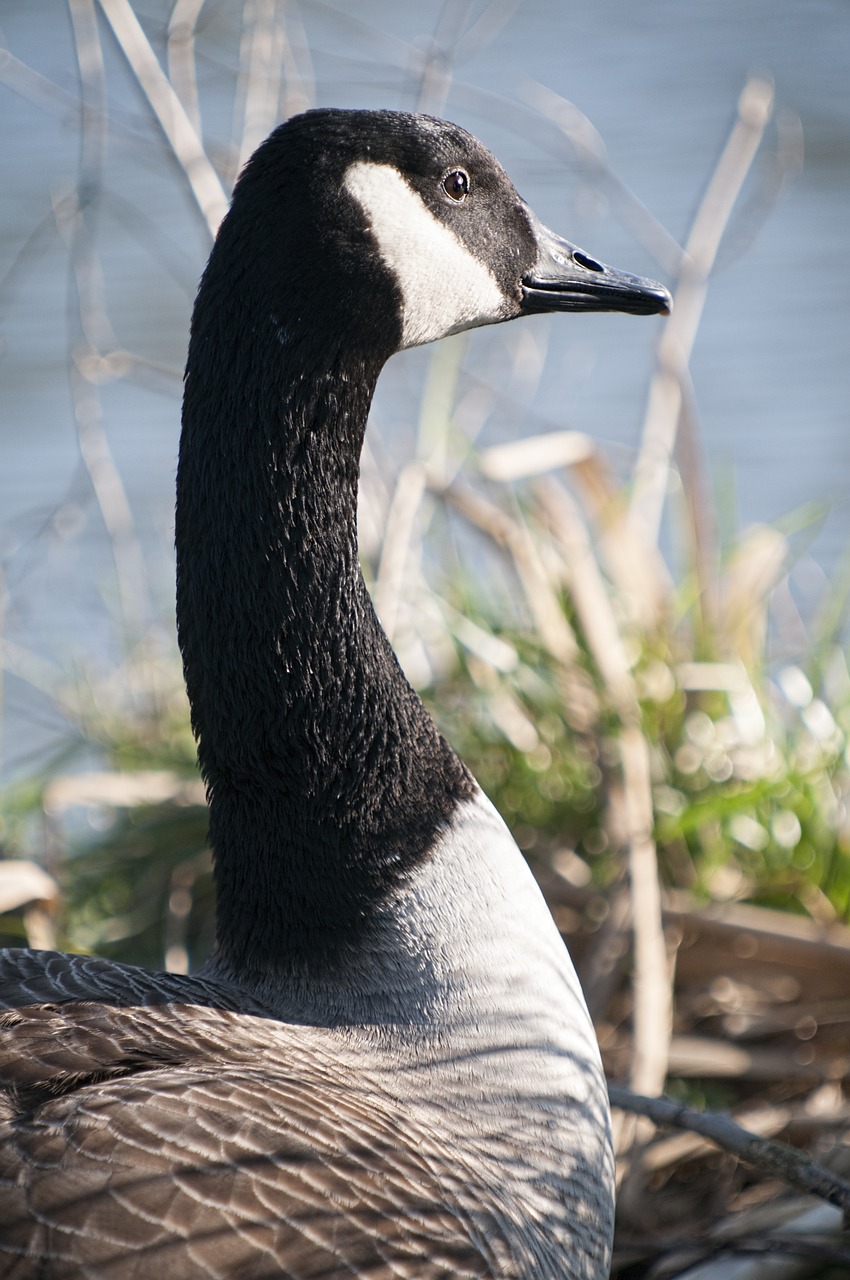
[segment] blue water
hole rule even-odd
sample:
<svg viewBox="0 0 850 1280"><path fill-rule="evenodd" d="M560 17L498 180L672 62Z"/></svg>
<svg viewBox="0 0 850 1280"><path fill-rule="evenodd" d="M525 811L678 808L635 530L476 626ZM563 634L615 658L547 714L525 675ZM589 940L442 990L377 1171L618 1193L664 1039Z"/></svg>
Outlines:
<svg viewBox="0 0 850 1280"><path fill-rule="evenodd" d="M742 524L779 519L811 503L826 513L812 553L829 574L850 542L850 432L850 12L844 0L715 0L709 5L686 0L445 4L431 0L412 6L361 0L355 20L330 5L307 3L285 9L297 64L314 78L316 104L419 107L458 119L492 146L537 214L595 255L630 270L658 275L663 271L527 102L536 82L577 103L605 140L613 171L681 241L730 127L737 97L751 71L771 74L786 131L800 120L806 149L803 170L788 182L752 245L760 185L768 176L778 134L772 125L721 254L692 361L702 447L713 468L727 538ZM78 83L69 21L62 3L2 0L0 34L9 52L62 91L47 107L0 84L0 544L6 587L4 634L69 671L114 649L115 582L104 527L79 464L68 379L68 352L80 339L67 251L57 231L51 203L75 182L79 159ZM192 296L209 241L120 53L101 19L112 124L96 233L110 318L121 344L158 368L154 388L121 381L101 387L103 420L145 550L156 609L170 610L172 493L179 421L179 384ZM549 351L543 377L526 411L496 410L481 437L486 444L549 425L589 431L606 443L616 467L626 474L636 451L657 322L602 315L527 322ZM229 137L240 6L209 0L199 25L200 78L207 142L220 149ZM395 358L383 377L373 415L383 454L400 462L414 446L418 396L431 354L423 350ZM6 681L4 759L18 766L32 748L56 745L65 730L48 702L11 677ZM505 391L518 338L515 326L472 335L467 353L468 376L490 377ZM422 94L422 52L464 29L448 82L433 74ZM161 56L168 6L151 0L136 7Z"/></svg>

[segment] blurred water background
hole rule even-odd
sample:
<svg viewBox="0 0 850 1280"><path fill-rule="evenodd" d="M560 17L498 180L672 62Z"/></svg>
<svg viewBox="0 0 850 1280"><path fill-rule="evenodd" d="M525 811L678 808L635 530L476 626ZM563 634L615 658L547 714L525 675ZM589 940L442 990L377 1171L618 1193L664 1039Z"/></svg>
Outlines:
<svg viewBox="0 0 850 1280"><path fill-rule="evenodd" d="M603 137L613 173L681 243L732 120L738 94L753 70L773 77L778 111L721 250L691 364L703 449L710 462L722 534L756 521L781 521L797 529L795 587L803 606L826 590L850 544L850 431L850 12L844 0L715 0L710 6L690 0L583 0L401 5L382 0L339 6L306 1L281 6L289 60L280 115L312 104L424 109L461 122L491 146L538 215L595 256L633 271L669 278L624 214L618 187L599 181L542 113L556 94L578 105ZM67 671L114 646L115 585L109 540L80 457L69 385L69 350L78 340L78 314L67 249L54 213L80 174L79 78L67 8L60 0L1 0L0 43L37 75L21 77L8 57L0 65L0 559L4 637ZM140 377L101 385L102 421L128 496L148 568L153 611L167 618L172 608L172 514L181 375L192 297L210 245L182 178L151 121L137 84L102 19L110 122L105 169L92 209L107 305L117 344L142 358ZM494 383L503 396L483 428L486 445L557 427L586 431L608 444L614 465L628 472L637 448L658 323L629 317L546 318L471 335L463 376ZM198 25L199 87L205 137L212 155L223 154L230 138L243 6L207 0ZM414 449L421 390L431 356L427 349L394 358L381 381L373 413L373 442L391 469ZM64 727L54 702L12 675L5 678L3 769L15 773L61 743ZM134 9L162 57L171 4L145 0ZM802 132L803 167L772 193L778 154L795 150Z"/></svg>

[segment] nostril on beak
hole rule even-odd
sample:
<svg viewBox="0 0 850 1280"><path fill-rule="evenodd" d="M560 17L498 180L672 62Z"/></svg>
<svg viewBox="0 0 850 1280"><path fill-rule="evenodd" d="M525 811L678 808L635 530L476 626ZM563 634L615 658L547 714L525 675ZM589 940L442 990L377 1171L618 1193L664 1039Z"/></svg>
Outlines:
<svg viewBox="0 0 850 1280"><path fill-rule="evenodd" d="M588 270L599 273L604 272L604 267L584 253L580 250L573 252L573 258L576 263Z"/></svg>

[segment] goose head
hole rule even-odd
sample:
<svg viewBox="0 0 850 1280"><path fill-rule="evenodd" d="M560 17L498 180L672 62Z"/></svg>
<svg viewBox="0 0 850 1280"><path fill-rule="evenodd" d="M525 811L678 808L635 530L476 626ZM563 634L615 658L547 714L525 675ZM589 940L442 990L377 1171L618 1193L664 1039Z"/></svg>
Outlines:
<svg viewBox="0 0 850 1280"><path fill-rule="evenodd" d="M252 264L269 316L277 319L283 333L299 341L310 331L321 336L325 358L335 342L350 355L357 347L382 361L393 353L469 328L506 321L530 313L565 311L621 311L636 314L666 314L672 304L668 291L657 282L608 267L547 228L520 197L501 165L480 141L459 126L428 116L385 111L321 109L291 119L277 129L252 157L237 184L231 212L220 233L228 248L235 232L243 239L241 261Z"/></svg>

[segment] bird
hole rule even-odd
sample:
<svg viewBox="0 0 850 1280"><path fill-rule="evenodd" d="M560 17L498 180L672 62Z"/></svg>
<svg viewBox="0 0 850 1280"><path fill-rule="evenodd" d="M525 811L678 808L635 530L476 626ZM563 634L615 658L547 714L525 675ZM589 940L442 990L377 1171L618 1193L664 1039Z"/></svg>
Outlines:
<svg viewBox="0 0 850 1280"><path fill-rule="evenodd" d="M463 127L418 113L320 108L286 120L258 147L239 177L198 288L187 358L176 495L177 627L201 771L207 788L218 928L213 956L195 975L152 972L90 956L11 949L0 956L0 1274L12 1280L139 1280L495 1277L596 1280L610 1272L614 1174L606 1085L595 1035L570 957L524 859L499 815L439 731L404 676L376 615L359 568L356 523L359 461L370 404L380 369L393 354L463 330L544 312L668 313L671 297L662 284L607 267L548 229L529 209L494 156Z"/></svg>

